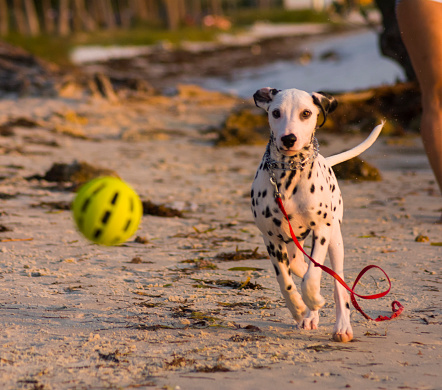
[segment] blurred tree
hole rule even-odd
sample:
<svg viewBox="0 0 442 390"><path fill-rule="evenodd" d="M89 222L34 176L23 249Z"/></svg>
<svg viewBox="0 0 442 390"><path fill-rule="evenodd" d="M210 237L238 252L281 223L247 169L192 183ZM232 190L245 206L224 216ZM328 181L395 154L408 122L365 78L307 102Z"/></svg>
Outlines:
<svg viewBox="0 0 442 390"><path fill-rule="evenodd" d="M59 35L64 36L68 35L70 33L69 16L69 6L70 0L60 0L59 4L58 21L58 31Z"/></svg>
<svg viewBox="0 0 442 390"><path fill-rule="evenodd" d="M4 36L8 34L9 30L9 11L7 5L6 0L0 0L0 36Z"/></svg>
<svg viewBox="0 0 442 390"><path fill-rule="evenodd" d="M84 30L90 32L96 30L96 24L95 22L89 13L85 5L85 0L73 0L73 11L72 15L73 21L73 27L75 31L80 31Z"/></svg>
<svg viewBox="0 0 442 390"><path fill-rule="evenodd" d="M53 34L55 31L55 14L51 4L51 0L42 0L42 11L43 21L44 31L48 33L49 34Z"/></svg>
<svg viewBox="0 0 442 390"><path fill-rule="evenodd" d="M35 0L24 0L24 7L26 15L27 22L29 34L33 36L39 35L40 31L40 26L35 6L34 1Z"/></svg>
<svg viewBox="0 0 442 390"><path fill-rule="evenodd" d="M13 8L13 13L16 27L19 33L23 35L27 35L28 32L27 29L25 18L23 11L23 5L21 1L19 0L13 0L12 6Z"/></svg>

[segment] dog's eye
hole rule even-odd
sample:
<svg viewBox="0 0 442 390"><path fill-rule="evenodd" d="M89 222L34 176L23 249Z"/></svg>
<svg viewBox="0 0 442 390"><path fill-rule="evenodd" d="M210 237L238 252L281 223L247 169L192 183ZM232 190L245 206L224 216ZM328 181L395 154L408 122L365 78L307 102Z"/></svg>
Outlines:
<svg viewBox="0 0 442 390"><path fill-rule="evenodd" d="M280 118L281 114L279 109L276 109L272 111L272 116L276 119Z"/></svg>
<svg viewBox="0 0 442 390"><path fill-rule="evenodd" d="M309 118L312 114L312 112L311 111L306 109L307 110L304 110L301 114L302 118L305 119Z"/></svg>

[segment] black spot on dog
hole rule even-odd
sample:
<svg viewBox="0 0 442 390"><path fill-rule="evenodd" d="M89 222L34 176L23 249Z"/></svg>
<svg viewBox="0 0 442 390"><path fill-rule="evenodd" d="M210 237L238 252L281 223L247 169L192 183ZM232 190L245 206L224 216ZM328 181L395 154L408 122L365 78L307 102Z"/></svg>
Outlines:
<svg viewBox="0 0 442 390"><path fill-rule="evenodd" d="M346 304L346 308L349 309L350 309L350 306L348 302Z"/></svg>
<svg viewBox="0 0 442 390"><path fill-rule="evenodd" d="M314 183L313 185L312 183L310 190L311 193L314 193L315 189Z"/></svg>
<svg viewBox="0 0 442 390"><path fill-rule="evenodd" d="M262 194L262 197L265 198L267 194L267 190L264 190Z"/></svg>
<svg viewBox="0 0 442 390"><path fill-rule="evenodd" d="M254 208L255 206L255 200L256 199L252 198L252 202L251 203Z"/></svg>
<svg viewBox="0 0 442 390"><path fill-rule="evenodd" d="M269 206L267 206L265 212L265 218L269 218L273 215L272 214L270 210Z"/></svg>
<svg viewBox="0 0 442 390"><path fill-rule="evenodd" d="M277 251L276 252L276 257L278 261L279 262L283 262L283 256L281 251L279 250Z"/></svg>
<svg viewBox="0 0 442 390"><path fill-rule="evenodd" d="M251 198L255 197L254 196L254 189L252 189L251 192Z"/></svg>
<svg viewBox="0 0 442 390"><path fill-rule="evenodd" d="M310 224L310 226L314 226L317 224L313 221L311 221Z"/></svg>
<svg viewBox="0 0 442 390"><path fill-rule="evenodd" d="M278 276L280 275L279 267L277 265L273 264L274 269L277 277Z"/></svg>
<svg viewBox="0 0 442 390"><path fill-rule="evenodd" d="M275 225L279 227L281 226L281 221L279 219L275 218L272 219L274 220L272 220Z"/></svg>
<svg viewBox="0 0 442 390"><path fill-rule="evenodd" d="M267 232L268 236L273 236L273 232L271 231L269 231Z"/></svg>
<svg viewBox="0 0 442 390"><path fill-rule="evenodd" d="M324 213L323 218L325 219L327 217L327 213Z"/></svg>
<svg viewBox="0 0 442 390"><path fill-rule="evenodd" d="M288 292L289 291L292 289L292 285L289 285L287 288Z"/></svg>
<svg viewBox="0 0 442 390"><path fill-rule="evenodd" d="M301 234L301 238L304 239L309 235L311 230L309 229L308 229L302 233Z"/></svg>
<svg viewBox="0 0 442 390"><path fill-rule="evenodd" d="M321 215L322 211L320 209L317 213L317 215Z"/></svg>
<svg viewBox="0 0 442 390"><path fill-rule="evenodd" d="M285 186L286 191L290 186L294 177L295 177L296 173L296 171L291 171L291 172Z"/></svg>
<svg viewBox="0 0 442 390"><path fill-rule="evenodd" d="M327 240L323 237L320 242L322 246L323 245L324 245L326 241Z"/></svg>

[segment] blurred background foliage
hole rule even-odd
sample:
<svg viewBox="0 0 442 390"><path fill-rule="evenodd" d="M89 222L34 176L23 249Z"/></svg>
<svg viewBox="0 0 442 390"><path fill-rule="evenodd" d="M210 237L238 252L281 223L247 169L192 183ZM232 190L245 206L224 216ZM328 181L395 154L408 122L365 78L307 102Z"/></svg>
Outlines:
<svg viewBox="0 0 442 390"><path fill-rule="evenodd" d="M23 48L36 55L62 65L68 65L70 48L79 45L148 45L163 41L177 43L183 40L192 41L202 41L213 40L219 32L226 31L234 33L258 21L266 21L274 23L331 23L331 15L344 14L357 8L361 13L372 5L372 0L0 0L0 39Z"/></svg>

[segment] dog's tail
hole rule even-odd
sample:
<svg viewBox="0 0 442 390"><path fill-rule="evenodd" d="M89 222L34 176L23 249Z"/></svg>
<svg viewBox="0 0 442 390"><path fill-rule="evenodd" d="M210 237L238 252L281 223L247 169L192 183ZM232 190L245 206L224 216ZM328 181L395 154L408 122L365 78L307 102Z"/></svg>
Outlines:
<svg viewBox="0 0 442 390"><path fill-rule="evenodd" d="M380 125L376 126L367 138L361 143L355 147L347 151L334 155L327 157L326 160L329 166L333 166L357 156L369 148L375 141L378 137L382 129L385 122L383 120Z"/></svg>

